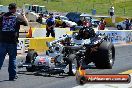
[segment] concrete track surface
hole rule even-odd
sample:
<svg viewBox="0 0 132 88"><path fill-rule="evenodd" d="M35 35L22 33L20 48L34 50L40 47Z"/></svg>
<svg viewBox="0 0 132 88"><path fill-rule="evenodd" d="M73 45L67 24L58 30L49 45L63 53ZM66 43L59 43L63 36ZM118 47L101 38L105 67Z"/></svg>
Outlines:
<svg viewBox="0 0 132 88"><path fill-rule="evenodd" d="M70 88L78 86L78 85L75 80L75 77L73 76L69 76L65 75L61 76L56 75L48 77L43 75L34 76L36 75L34 73L26 72L26 70L25 68L19 69L18 68L19 74L18 73L19 78L17 80L12 82L13 81L8 81L8 57L6 57L3 67L0 71L0 88ZM117 46L115 47L116 53L116 59L114 64L113 69L100 70L98 69L88 69L87 72L91 74L117 74L125 71L130 70L132 69L132 45L126 45L124 46ZM23 55L18 55L17 58L18 62L23 59L25 59L25 54ZM93 87L89 87L87 88L91 88ZM112 88L114 87L109 87ZM119 88L121 87L116 87ZM98 88L97 86L96 88Z"/></svg>

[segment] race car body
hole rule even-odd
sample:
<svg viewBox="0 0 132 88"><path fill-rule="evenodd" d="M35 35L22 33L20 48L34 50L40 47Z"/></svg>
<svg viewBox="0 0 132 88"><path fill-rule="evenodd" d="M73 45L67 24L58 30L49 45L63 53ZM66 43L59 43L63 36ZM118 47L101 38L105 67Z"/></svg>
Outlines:
<svg viewBox="0 0 132 88"><path fill-rule="evenodd" d="M101 69L111 69L114 63L115 59L115 50L114 45L110 42L107 41L107 37L106 36L102 36L95 34L94 30L91 28L84 28L86 27L79 29L79 32L72 35L65 35L62 37L58 39L51 42L47 42L47 46L49 47L49 50L46 51L46 55L42 56L38 56L38 54L34 51L29 51L26 57L25 65L26 63L31 65L29 66L27 66L27 71L31 71L40 70L43 72L54 73L68 73L69 75L73 75L80 66L83 68L87 69L88 64L92 62L94 63L96 68ZM23 64L22 64L18 66L23 68Z"/></svg>

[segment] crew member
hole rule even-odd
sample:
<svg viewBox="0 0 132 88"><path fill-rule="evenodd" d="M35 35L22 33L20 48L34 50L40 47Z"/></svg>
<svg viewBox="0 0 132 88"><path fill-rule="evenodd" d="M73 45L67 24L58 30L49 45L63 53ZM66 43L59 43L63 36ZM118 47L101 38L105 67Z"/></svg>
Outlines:
<svg viewBox="0 0 132 88"><path fill-rule="evenodd" d="M49 37L50 33L52 37L55 37L54 26L55 28L55 21L53 17L53 13L51 13L50 12L49 17L46 21L46 28L47 34L46 32L46 37Z"/></svg>
<svg viewBox="0 0 132 88"><path fill-rule="evenodd" d="M130 28L130 23L128 17L125 21L126 25L126 29L124 30L129 30Z"/></svg>
<svg viewBox="0 0 132 88"><path fill-rule="evenodd" d="M44 14L39 14L39 16L36 21L37 22L41 24L42 24L43 20L42 21L43 15Z"/></svg>
<svg viewBox="0 0 132 88"><path fill-rule="evenodd" d="M114 16L114 6L111 6L109 10L110 15L111 17Z"/></svg>
<svg viewBox="0 0 132 88"><path fill-rule="evenodd" d="M105 29L106 23L103 17L100 21L98 29L100 30L104 30Z"/></svg>
<svg viewBox="0 0 132 88"><path fill-rule="evenodd" d="M9 10L10 11L6 13L1 16L0 17L0 70L2 66L6 55L8 52L9 58L9 64L8 68L9 76L9 80L13 81L16 77L16 62L17 50L17 46L19 34L20 25L22 25L27 26L28 24L27 18L26 18L25 14L19 15L20 14L16 14L16 11L17 7L15 3L11 3L8 8Z"/></svg>

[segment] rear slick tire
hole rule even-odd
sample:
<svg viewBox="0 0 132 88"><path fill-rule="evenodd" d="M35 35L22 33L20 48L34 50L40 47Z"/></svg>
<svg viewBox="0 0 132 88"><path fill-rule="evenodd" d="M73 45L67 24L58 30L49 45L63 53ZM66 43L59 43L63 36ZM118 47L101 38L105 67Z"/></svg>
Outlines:
<svg viewBox="0 0 132 88"><path fill-rule="evenodd" d="M114 63L115 59L115 50L114 46L111 42L107 42L105 41L101 43L98 50L95 60L95 65L97 69L112 69L112 67Z"/></svg>

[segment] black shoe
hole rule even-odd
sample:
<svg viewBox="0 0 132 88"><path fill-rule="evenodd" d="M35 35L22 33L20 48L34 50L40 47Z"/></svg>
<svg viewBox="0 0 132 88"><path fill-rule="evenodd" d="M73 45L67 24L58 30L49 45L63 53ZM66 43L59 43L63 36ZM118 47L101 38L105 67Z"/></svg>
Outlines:
<svg viewBox="0 0 132 88"><path fill-rule="evenodd" d="M15 81L15 78L9 78L9 81Z"/></svg>
<svg viewBox="0 0 132 88"><path fill-rule="evenodd" d="M15 77L11 77L10 76L9 81L15 81L16 78L17 80L18 76L17 74Z"/></svg>
<svg viewBox="0 0 132 88"><path fill-rule="evenodd" d="M15 79L19 78L18 77L18 75L16 73Z"/></svg>

